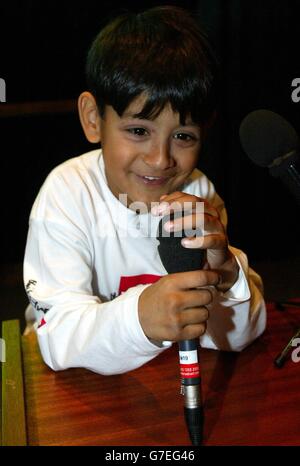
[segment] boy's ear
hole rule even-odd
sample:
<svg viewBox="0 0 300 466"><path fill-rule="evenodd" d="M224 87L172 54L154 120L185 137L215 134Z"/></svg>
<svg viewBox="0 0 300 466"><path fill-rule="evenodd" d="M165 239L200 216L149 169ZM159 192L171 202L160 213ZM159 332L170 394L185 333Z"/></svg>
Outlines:
<svg viewBox="0 0 300 466"><path fill-rule="evenodd" d="M89 92L85 91L79 96L78 103L78 108L80 120L82 127L84 131L85 135L89 142L94 143L99 143L101 140L100 121L100 117L96 101L93 95Z"/></svg>

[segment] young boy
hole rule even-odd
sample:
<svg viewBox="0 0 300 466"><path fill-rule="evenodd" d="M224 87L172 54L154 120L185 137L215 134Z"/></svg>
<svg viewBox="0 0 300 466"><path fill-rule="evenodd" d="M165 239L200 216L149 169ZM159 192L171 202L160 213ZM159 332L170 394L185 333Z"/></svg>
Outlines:
<svg viewBox="0 0 300 466"><path fill-rule="evenodd" d="M199 337L202 347L240 351L265 330L266 317L261 280L248 266L246 254L229 246L226 231L226 211L211 182L196 167L203 140L215 109L215 63L206 39L188 13L175 7L158 7L140 14L128 14L116 19L100 32L89 52L87 64L88 90L79 96L79 116L87 139L101 148L69 160L53 170L43 185L32 209L24 265L24 283L37 320L35 325L43 358L52 369L60 370L72 367L84 367L102 374L115 374L135 369L158 355L174 342ZM185 218L184 227L196 229L204 221L204 237L187 238L185 247L206 249L206 263L203 270L167 274L158 255L156 233L161 216L172 210L179 210L189 202L193 208ZM179 218L173 223L173 230L180 231L183 227ZM204 213L200 214L195 207L204 202Z"/></svg>

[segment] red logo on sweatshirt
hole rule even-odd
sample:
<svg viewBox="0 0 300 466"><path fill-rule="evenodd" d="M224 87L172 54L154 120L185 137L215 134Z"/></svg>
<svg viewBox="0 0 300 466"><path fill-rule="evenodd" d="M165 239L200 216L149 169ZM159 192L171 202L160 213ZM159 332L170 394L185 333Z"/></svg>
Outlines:
<svg viewBox="0 0 300 466"><path fill-rule="evenodd" d="M38 326L38 329L45 325L46 323L47 322L43 319L45 318L42 318Z"/></svg>
<svg viewBox="0 0 300 466"><path fill-rule="evenodd" d="M142 275L130 276L125 276L121 277L120 281L119 290L119 295L124 292L128 290L130 288L136 286L140 284L151 284L156 282L162 277L160 276L149 274L140 274Z"/></svg>

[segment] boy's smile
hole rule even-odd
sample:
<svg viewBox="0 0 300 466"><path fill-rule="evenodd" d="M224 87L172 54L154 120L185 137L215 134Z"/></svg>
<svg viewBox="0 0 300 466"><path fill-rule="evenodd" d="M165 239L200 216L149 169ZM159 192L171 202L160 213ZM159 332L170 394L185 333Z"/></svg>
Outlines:
<svg viewBox="0 0 300 466"><path fill-rule="evenodd" d="M201 128L188 118L185 125L180 124L179 114L173 112L171 105L167 104L155 119L142 119L135 117L143 108L146 97L142 94L132 102L121 117L117 113L112 106L106 106L104 116L100 117L99 134L104 158L106 175L109 187L118 200L120 194L127 194L128 205L137 201L145 203L149 207L152 202L158 201L162 195L176 191L184 183L196 166L201 146Z"/></svg>

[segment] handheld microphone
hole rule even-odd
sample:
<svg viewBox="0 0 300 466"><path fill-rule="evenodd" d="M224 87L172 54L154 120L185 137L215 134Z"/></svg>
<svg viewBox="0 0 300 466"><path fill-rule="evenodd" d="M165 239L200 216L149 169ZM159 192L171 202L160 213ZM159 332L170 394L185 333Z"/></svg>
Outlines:
<svg viewBox="0 0 300 466"><path fill-rule="evenodd" d="M199 340L197 337L196 339L180 341L179 346L180 371L181 379L181 393L184 397L184 411L185 419L191 441L193 445L201 445L203 436L204 416L201 389L201 382L200 361L198 352ZM165 216L160 220L157 237L160 243L158 247L158 251L162 262L168 273L172 273L198 270L203 267L205 255L205 251L198 249L189 249L182 246L181 241L183 235L182 231L168 233L163 227L166 222L180 216L181 218L181 212L176 212ZM196 232L193 230L185 232L184 236L192 236Z"/></svg>
<svg viewBox="0 0 300 466"><path fill-rule="evenodd" d="M252 112L245 117L240 126L240 138L241 144L245 152L254 163L262 167L268 167L271 175L275 177L279 177L284 184L294 196L300 207L300 173L299 150L299 138L294 128L282 117L276 113L268 110L258 110Z"/></svg>

